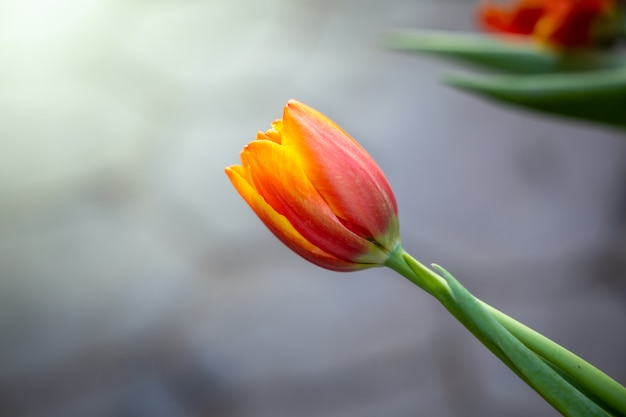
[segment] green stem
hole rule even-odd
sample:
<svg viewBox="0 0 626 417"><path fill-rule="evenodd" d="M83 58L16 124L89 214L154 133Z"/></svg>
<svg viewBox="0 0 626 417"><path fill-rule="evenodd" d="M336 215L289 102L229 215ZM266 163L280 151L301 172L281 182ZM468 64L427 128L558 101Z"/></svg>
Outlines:
<svg viewBox="0 0 626 417"><path fill-rule="evenodd" d="M614 415L626 416L626 388L604 373L578 356L546 337L480 300L479 301L494 318L513 335L531 350L541 357L547 362L570 377L572 382L581 390L586 391L588 396L603 404L604 408L610 410Z"/></svg>
<svg viewBox="0 0 626 417"><path fill-rule="evenodd" d="M620 394L624 388L604 374L560 346L484 303L473 296L453 277L442 268L436 267L441 275L434 272L420 263L409 255L400 247L390 257L386 265L395 270L439 300L450 313L523 380L533 388L561 413L567 416L591 416L624 415L621 404L624 400Z"/></svg>
<svg viewBox="0 0 626 417"><path fill-rule="evenodd" d="M438 299L446 295L451 294L451 290L445 279L421 264L408 255L401 246L398 246L395 251L391 253L385 265L397 272L431 295ZM416 268L420 269L419 273L414 272Z"/></svg>

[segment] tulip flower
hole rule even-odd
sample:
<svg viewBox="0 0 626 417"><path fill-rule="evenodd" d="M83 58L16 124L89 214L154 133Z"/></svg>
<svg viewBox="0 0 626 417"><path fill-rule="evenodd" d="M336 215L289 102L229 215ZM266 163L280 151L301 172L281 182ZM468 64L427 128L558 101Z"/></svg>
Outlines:
<svg viewBox="0 0 626 417"><path fill-rule="evenodd" d="M541 44L558 49L570 49L596 47L613 41L619 32L618 28L619 22L616 4L614 0L518 0L515 4L508 6L501 6L489 2L484 4L479 8L478 15L479 22L483 28L491 32L516 35L529 36Z"/></svg>
<svg viewBox="0 0 626 417"><path fill-rule="evenodd" d="M473 296L447 271L435 265L433 271L405 252L400 243L396 200L381 170L363 148L336 124L312 108L293 100L285 106L282 120L275 121L269 130L261 133L241 151L241 165L230 166L225 170L235 188L269 229L286 245L304 258L324 268L339 271L349 271L384 265L394 270L434 297L464 326L523 380L566 417L626 415L626 388L569 351Z"/></svg>
<svg viewBox="0 0 626 417"><path fill-rule="evenodd" d="M241 165L232 165L225 170L235 188L272 233L299 255L318 266L337 271L350 271L383 265L400 243L396 200L384 175L372 158L359 144L337 125L321 113L292 99L285 107L282 120L276 120L268 131L258 133L256 139L245 146L241 154Z"/></svg>

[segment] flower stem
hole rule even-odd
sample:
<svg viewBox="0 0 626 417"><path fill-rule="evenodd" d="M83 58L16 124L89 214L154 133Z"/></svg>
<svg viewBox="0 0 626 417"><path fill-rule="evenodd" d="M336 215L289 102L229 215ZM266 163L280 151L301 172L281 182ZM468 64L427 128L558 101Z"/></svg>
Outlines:
<svg viewBox="0 0 626 417"><path fill-rule="evenodd" d="M413 258L400 247L390 257L386 265L399 273L438 299L447 310L515 373L553 406L565 416L592 416L625 415L624 406L626 389L615 381L567 350L527 327L477 299L464 288L455 278L442 268L434 266L439 275Z"/></svg>
<svg viewBox="0 0 626 417"><path fill-rule="evenodd" d="M438 299L443 296L451 294L451 290L446 280L431 270L425 267L420 263L405 252L402 246L398 246L390 255L385 265L397 272L431 295Z"/></svg>
<svg viewBox="0 0 626 417"><path fill-rule="evenodd" d="M527 347L566 376L575 386L615 415L626 416L626 388L610 377L595 367L565 348L546 337L482 301L478 300L485 308L498 322Z"/></svg>

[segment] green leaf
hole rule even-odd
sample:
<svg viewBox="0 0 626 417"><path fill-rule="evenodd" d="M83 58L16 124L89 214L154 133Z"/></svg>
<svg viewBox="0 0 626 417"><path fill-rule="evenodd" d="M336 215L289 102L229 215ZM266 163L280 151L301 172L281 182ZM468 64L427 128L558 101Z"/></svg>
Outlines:
<svg viewBox="0 0 626 417"><path fill-rule="evenodd" d="M568 350L528 327L482 301L478 300L487 311L508 331L527 347L550 365L582 393L613 415L618 416L626 416L626 388L592 365Z"/></svg>
<svg viewBox="0 0 626 417"><path fill-rule="evenodd" d="M457 88L499 101L546 113L595 122L626 128L626 66L617 69L592 71L583 73L565 73L538 75L516 76L463 76L449 75L444 77L444 82Z"/></svg>
<svg viewBox="0 0 626 417"><path fill-rule="evenodd" d="M520 324L502 314L494 314L487 305L483 303L466 290L454 277L441 267L433 265L438 274L426 267L399 247L391 254L392 261L385 264L390 267L432 295L465 327L515 373L553 406L565 416L574 417L602 416L608 417L613 409L611 401L595 402L596 398L587 395L589 390L583 389L589 381L594 387L597 375L593 374L590 381L578 374L570 375L568 365L562 370L558 365L559 361L549 362L526 345L522 339L518 339L507 327L512 327L517 335L528 336L537 344L544 347L553 343L528 331L519 331ZM575 366L587 363L577 358ZM502 315L508 319L501 323ZM608 385L618 385L616 381ZM604 405L610 405L605 410ZM588 374L583 372L585 378Z"/></svg>
<svg viewBox="0 0 626 417"><path fill-rule="evenodd" d="M464 62L495 70L518 74L539 74L557 72L585 71L590 70L612 68L622 65L626 61L623 57L607 52L577 51L579 52L560 53L540 48L529 42L524 41L516 42L506 42L492 36L473 33L461 33L417 30L391 31L383 36L383 45L389 49L401 51L431 54Z"/></svg>
<svg viewBox="0 0 626 417"><path fill-rule="evenodd" d="M466 290L451 274L441 267L433 264L437 273L428 268L398 246L390 255L389 261L385 264L433 296L464 326L473 334L507 366L565 416L575 417L600 416L626 416L626 388L581 358L554 342L478 299Z"/></svg>
<svg viewBox="0 0 626 417"><path fill-rule="evenodd" d="M447 282L452 291L453 301L440 300L449 311L489 349L523 380L540 394L549 403L565 416L573 417L577 416L607 416L612 415L600 405L580 391L551 366L529 349L490 314L483 304L464 288L448 271L437 265L432 265L436 270Z"/></svg>

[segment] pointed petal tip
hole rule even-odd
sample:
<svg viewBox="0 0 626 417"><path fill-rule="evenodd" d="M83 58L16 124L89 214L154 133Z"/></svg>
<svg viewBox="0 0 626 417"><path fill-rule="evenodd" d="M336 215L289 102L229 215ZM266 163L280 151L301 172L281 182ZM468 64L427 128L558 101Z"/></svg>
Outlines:
<svg viewBox="0 0 626 417"><path fill-rule="evenodd" d="M312 110L310 107L303 103L297 100L293 99L289 99L286 104L284 108L284 112L287 113L288 111L307 110Z"/></svg>
<svg viewBox="0 0 626 417"><path fill-rule="evenodd" d="M229 166L224 169L225 174L226 174L233 185L235 184L237 180L236 177L240 176L236 171L236 166L232 165L234 166Z"/></svg>

